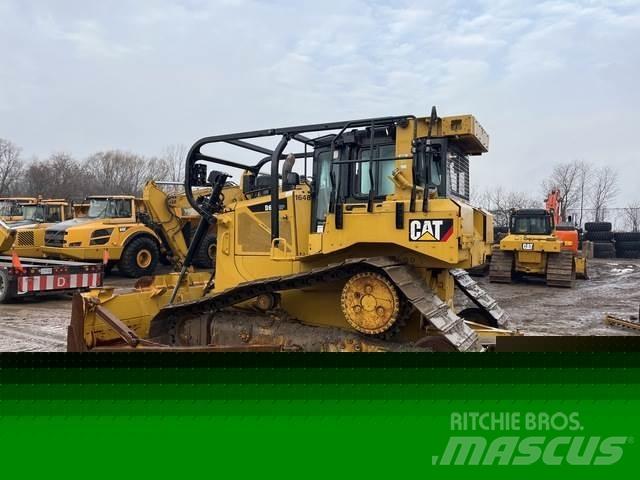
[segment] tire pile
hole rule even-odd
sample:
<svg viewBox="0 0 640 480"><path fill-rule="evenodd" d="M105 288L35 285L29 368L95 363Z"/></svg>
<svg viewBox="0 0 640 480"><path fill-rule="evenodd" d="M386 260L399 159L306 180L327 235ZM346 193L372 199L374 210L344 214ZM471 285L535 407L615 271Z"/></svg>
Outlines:
<svg viewBox="0 0 640 480"><path fill-rule="evenodd" d="M614 234L612 231L612 224L609 222L587 222L585 225L585 229L584 240L593 242L594 251L594 258L616 258L616 250L614 242Z"/></svg>
<svg viewBox="0 0 640 480"><path fill-rule="evenodd" d="M617 258L629 258L636 259L640 258L640 232L618 232L614 234L616 252Z"/></svg>
<svg viewBox="0 0 640 480"><path fill-rule="evenodd" d="M640 258L640 232L612 232L612 225L608 222L589 222L584 225L586 231L582 240L591 241L594 247L594 258Z"/></svg>

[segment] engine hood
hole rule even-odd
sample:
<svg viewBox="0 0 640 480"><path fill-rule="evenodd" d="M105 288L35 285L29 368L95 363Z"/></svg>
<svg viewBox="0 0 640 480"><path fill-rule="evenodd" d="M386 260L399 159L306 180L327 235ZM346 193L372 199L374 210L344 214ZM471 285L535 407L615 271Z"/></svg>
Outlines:
<svg viewBox="0 0 640 480"><path fill-rule="evenodd" d="M93 222L95 219L87 218L77 218L58 223L51 226L46 231L54 232L58 232L65 231L76 226L77 226Z"/></svg>

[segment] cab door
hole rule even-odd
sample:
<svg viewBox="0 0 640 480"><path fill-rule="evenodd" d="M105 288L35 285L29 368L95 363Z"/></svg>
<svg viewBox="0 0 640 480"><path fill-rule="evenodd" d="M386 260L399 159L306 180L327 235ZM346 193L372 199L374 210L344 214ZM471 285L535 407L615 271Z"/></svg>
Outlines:
<svg viewBox="0 0 640 480"><path fill-rule="evenodd" d="M270 197L263 196L236 208L235 213L235 236L234 257L236 268L241 277L246 281L273 276L293 274L292 264L297 252L295 229L295 210L294 191L280 193L279 206L280 238L272 243L271 234L271 206Z"/></svg>

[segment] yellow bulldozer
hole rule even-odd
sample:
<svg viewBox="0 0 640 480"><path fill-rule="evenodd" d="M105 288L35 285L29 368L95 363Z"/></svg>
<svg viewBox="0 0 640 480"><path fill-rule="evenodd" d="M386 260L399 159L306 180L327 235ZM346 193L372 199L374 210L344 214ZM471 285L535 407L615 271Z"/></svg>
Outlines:
<svg viewBox="0 0 640 480"><path fill-rule="evenodd" d="M557 287L572 288L576 278L588 279L587 259L579 249L579 236L576 227L568 223L563 223L560 216L561 198L559 190L553 190L547 197L544 209L529 209L513 210L509 220L509 233L494 249L491 259L489 274L491 283L511 283L513 279L526 276L544 277L548 286Z"/></svg>
<svg viewBox="0 0 640 480"><path fill-rule="evenodd" d="M484 264L493 240L492 215L469 204L469 156L487 153L489 137L472 114L439 118L434 108L428 118L406 115L279 128L202 138L191 148L186 161L185 196L201 218L180 273L147 278L127 293L104 287L75 297L68 335L69 351L152 350L244 350L363 351L428 350L481 351L495 340L496 335L509 334L506 312L463 270ZM190 272L192 260L211 225L217 225L215 276ZM233 146L259 156L254 166L225 159L212 149ZM239 172L241 196L230 204L222 192L231 175L230 168ZM453 307L455 285L476 305L459 312ZM198 199L193 193L199 188L211 187L211 195ZM271 138L273 148L263 146Z"/></svg>

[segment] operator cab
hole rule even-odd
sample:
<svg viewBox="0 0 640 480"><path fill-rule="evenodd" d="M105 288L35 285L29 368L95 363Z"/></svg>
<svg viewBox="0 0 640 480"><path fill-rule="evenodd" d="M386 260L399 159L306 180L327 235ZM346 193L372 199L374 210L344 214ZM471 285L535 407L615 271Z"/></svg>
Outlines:
<svg viewBox="0 0 640 480"><path fill-rule="evenodd" d="M97 219L101 218L110 219L131 218L134 210L134 197L126 196L102 197L89 197L89 205L86 217L90 219Z"/></svg>
<svg viewBox="0 0 640 480"><path fill-rule="evenodd" d="M66 208L66 204L54 204L40 203L38 204L26 204L22 205L23 211L24 222L35 223L58 223L64 221L65 219L64 209Z"/></svg>
<svg viewBox="0 0 640 480"><path fill-rule="evenodd" d="M438 117L434 107L430 117L401 116L375 118L254 131L202 138L194 144L187 157L185 190L189 203L209 222L214 222L215 209L224 204L216 198L208 202L197 202L192 188L207 185L221 190L221 184L216 187L211 178L225 182L231 175L219 170L208 171L206 163L238 169L244 172L241 179L242 190L246 200L256 200L250 217L261 224L254 231L267 233L273 242L280 237L280 220L289 218L288 210L296 202L310 201L311 211L304 224L310 233L323 233L330 214L334 217L336 230L342 229L343 218L351 214L372 213L383 207L383 201L396 202L397 225L403 222L404 212L428 212L430 199L445 198L459 199L465 204L469 199L469 156L488 152L488 135L472 115ZM210 150L216 143L241 148L244 156L251 152L263 158L254 165L243 164L220 157ZM273 149L265 146L268 137L279 142ZM283 222L287 230L291 222ZM297 193L288 201L294 189Z"/></svg>
<svg viewBox="0 0 640 480"><path fill-rule="evenodd" d="M553 219L547 210L541 209L523 209L513 213L510 218L510 233L518 235L552 235L554 228Z"/></svg>

